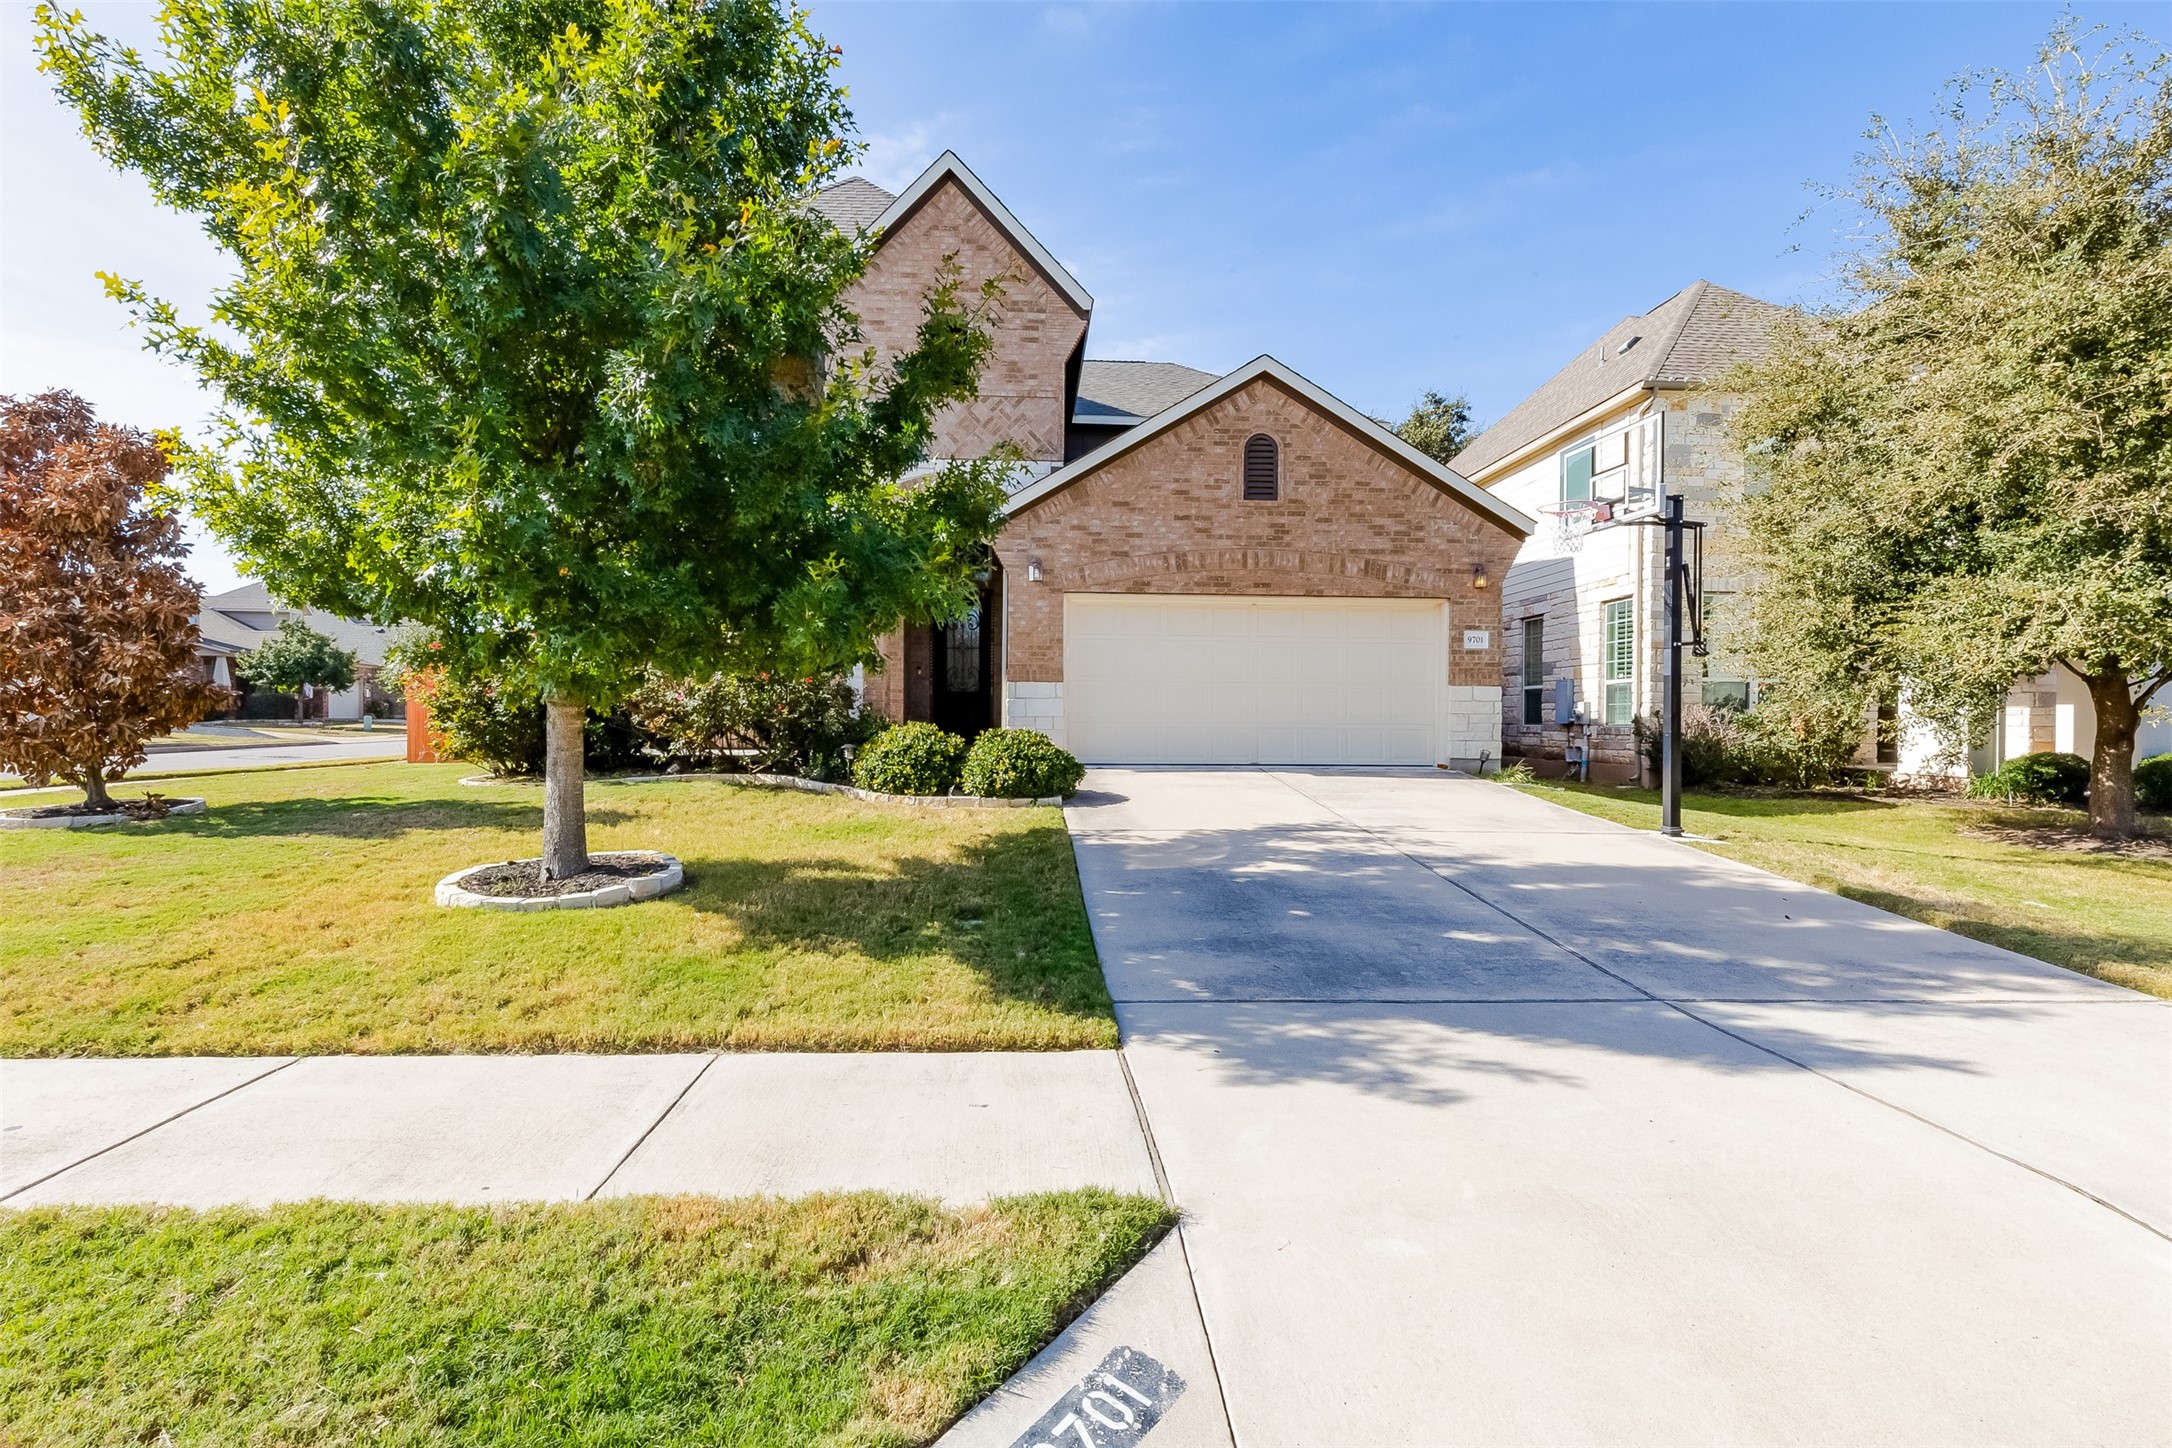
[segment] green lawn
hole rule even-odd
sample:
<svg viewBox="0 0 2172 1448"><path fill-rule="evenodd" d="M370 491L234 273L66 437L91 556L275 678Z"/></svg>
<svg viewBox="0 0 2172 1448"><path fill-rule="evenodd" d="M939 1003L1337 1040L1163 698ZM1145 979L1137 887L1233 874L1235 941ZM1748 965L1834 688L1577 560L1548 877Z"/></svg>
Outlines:
<svg viewBox="0 0 2172 1448"><path fill-rule="evenodd" d="M2072 827L2085 821L2079 812L2018 808L1958 800L1887 800L1850 796L1783 797L1688 794L1684 802L1684 829L1719 840L1702 847L1899 914L2161 997L2172 998L2172 859L2054 850L1966 833ZM1541 782L1520 786L1537 797L1641 828L1658 827L1656 792Z"/></svg>
<svg viewBox="0 0 2172 1448"><path fill-rule="evenodd" d="M662 900L605 911L526 914L440 909L430 899L434 881L462 866L537 854L542 810L536 786L460 786L471 766L389 763L155 779L143 788L209 797L210 813L128 828L0 833L0 1055L134 1055L331 1052L754 1049L1049 1049L1114 1046L1117 1036L1060 814L1050 809L918 809L704 782L590 788L591 848L669 850L686 862L687 886Z"/></svg>
<svg viewBox="0 0 2172 1448"><path fill-rule="evenodd" d="M968 1212L872 1194L779 1201L649 1198L568 1205L478 1208L307 1203L263 1211L77 1207L0 1213L0 1441L11 1445L150 1444L189 1448L291 1445L896 1445L924 1443L1018 1367L1163 1235L1172 1215L1155 1201L1091 1191L1005 1200Z"/></svg>

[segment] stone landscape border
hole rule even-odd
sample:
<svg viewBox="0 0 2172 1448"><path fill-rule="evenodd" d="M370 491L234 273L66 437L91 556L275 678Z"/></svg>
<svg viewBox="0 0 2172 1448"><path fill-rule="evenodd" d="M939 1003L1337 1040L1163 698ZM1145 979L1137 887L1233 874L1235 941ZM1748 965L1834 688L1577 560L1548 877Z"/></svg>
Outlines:
<svg viewBox="0 0 2172 1448"><path fill-rule="evenodd" d="M156 818L139 820L124 812L94 815L60 816L38 818L12 813L10 807L0 805L0 829L73 829L118 824L151 824L169 816L201 814L208 812L205 797L191 797L169 802L165 815ZM51 808L50 804L11 807L17 809Z"/></svg>
<svg viewBox="0 0 2172 1448"><path fill-rule="evenodd" d="M586 891L553 896L492 896L465 889L460 882L477 871L494 868L503 862L490 862L466 867L438 881L433 895L438 906L530 913L551 910L608 908L656 898L679 888L684 882L683 864L674 856L658 851L626 850L601 852L609 855L652 860L666 866L657 872Z"/></svg>
<svg viewBox="0 0 2172 1448"><path fill-rule="evenodd" d="M992 808L1061 807L1064 797L1012 798L961 795L931 796L890 794L785 775L709 771L633 776L592 777L585 782L598 785L628 785L697 780L710 780L768 788L844 796L865 802L899 804L919 807ZM467 786L538 785L540 780L504 778L486 775L463 778L460 783Z"/></svg>

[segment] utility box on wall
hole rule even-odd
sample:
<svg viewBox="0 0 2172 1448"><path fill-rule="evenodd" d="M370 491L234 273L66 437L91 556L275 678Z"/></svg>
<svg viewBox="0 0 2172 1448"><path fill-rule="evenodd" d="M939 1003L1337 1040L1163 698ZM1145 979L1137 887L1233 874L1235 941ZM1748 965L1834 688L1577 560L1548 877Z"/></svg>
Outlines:
<svg viewBox="0 0 2172 1448"><path fill-rule="evenodd" d="M1554 682L1554 723L1559 726L1568 726L1579 721L1576 707L1574 680L1568 676L1557 676Z"/></svg>

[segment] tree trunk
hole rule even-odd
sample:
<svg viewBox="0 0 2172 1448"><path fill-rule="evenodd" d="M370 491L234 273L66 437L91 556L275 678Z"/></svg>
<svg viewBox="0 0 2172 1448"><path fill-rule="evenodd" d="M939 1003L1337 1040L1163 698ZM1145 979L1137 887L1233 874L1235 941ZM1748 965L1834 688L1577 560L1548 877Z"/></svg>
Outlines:
<svg viewBox="0 0 2172 1448"><path fill-rule="evenodd" d="M110 809L112 802L107 789L107 783L101 766L93 765L85 769L81 783L86 795L85 804L90 806Z"/></svg>
<svg viewBox="0 0 2172 1448"><path fill-rule="evenodd" d="M2126 672L2115 667L2083 677L2089 687L2096 717L2095 738L2091 768L2089 802L2091 834L2116 839L2131 836L2136 829L2136 800L2132 761L2141 716Z"/></svg>
<svg viewBox="0 0 2172 1448"><path fill-rule="evenodd" d="M297 708L295 723L302 724L306 722L307 699L304 694L302 686L297 686L296 692Z"/></svg>
<svg viewBox="0 0 2172 1448"><path fill-rule="evenodd" d="M554 695L546 700L546 746L543 855L543 876L547 879L564 879L584 872L588 866L584 806L584 705L561 695Z"/></svg>

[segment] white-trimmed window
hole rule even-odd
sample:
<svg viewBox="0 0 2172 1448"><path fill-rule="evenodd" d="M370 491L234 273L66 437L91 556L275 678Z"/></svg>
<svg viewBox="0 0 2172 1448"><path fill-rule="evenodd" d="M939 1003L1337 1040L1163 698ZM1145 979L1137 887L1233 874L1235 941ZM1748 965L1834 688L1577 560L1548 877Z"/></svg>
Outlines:
<svg viewBox="0 0 2172 1448"><path fill-rule="evenodd" d="M1633 601L1625 598L1605 603L1604 610L1603 707L1605 725L1629 725L1634 719L1635 629Z"/></svg>
<svg viewBox="0 0 2172 1448"><path fill-rule="evenodd" d="M1544 619L1543 615L1524 619L1522 623L1522 681L1523 701L1522 723L1527 726L1539 726L1545 723L1544 698L1545 671L1544 662Z"/></svg>
<svg viewBox="0 0 2172 1448"><path fill-rule="evenodd" d="M1587 444L1570 449L1561 454L1560 500L1564 502L1585 501L1592 497L1592 482L1595 470L1595 445Z"/></svg>
<svg viewBox="0 0 2172 1448"><path fill-rule="evenodd" d="M1708 707L1748 711L1754 704L1754 691L1744 662L1732 636L1733 598L1731 594L1707 592L1702 603L1703 631L1709 653L1703 661L1702 702Z"/></svg>

